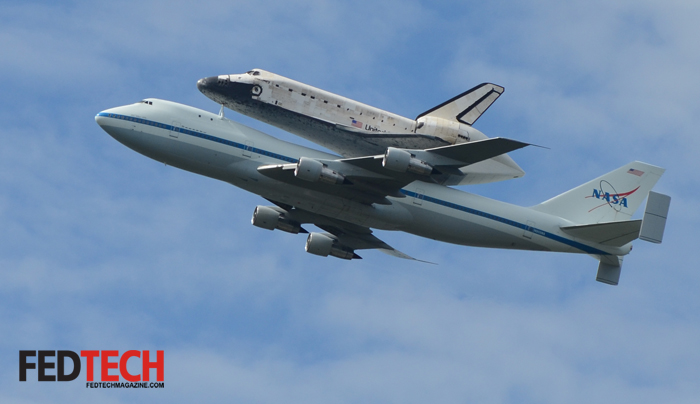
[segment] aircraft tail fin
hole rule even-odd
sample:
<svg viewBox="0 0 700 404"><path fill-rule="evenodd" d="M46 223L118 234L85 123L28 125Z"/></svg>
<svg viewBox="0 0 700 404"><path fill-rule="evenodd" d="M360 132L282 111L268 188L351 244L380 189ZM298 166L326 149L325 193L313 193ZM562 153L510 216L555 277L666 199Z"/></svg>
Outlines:
<svg viewBox="0 0 700 404"><path fill-rule="evenodd" d="M430 116L450 120L455 120L468 125L472 125L495 101L504 91L504 87L489 83L483 83L419 115L416 120L424 116Z"/></svg>
<svg viewBox="0 0 700 404"><path fill-rule="evenodd" d="M635 161L533 207L535 210L561 217L577 225L560 227L564 232L579 239L614 247L621 247L638 238L660 244L662 239L670 202L669 196L656 193L651 190L665 170L659 167ZM611 285L617 285L620 278L623 256L615 255L596 255L599 265L596 280ZM631 220L631 217L641 204L647 197L647 205L643 220Z"/></svg>
<svg viewBox="0 0 700 404"><path fill-rule="evenodd" d="M641 204L666 169L636 161L627 164L613 171L548 200L531 208L536 210L564 218L578 224L590 224L628 220Z"/></svg>

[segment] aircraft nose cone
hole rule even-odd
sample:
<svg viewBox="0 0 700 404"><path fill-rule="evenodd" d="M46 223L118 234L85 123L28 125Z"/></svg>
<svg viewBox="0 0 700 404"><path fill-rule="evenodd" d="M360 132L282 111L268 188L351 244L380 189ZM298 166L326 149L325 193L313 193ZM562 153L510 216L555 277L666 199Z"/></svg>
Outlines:
<svg viewBox="0 0 700 404"><path fill-rule="evenodd" d="M107 123L108 122L109 110L106 110L99 113L95 116L95 120L98 125L104 129L104 127Z"/></svg>
<svg viewBox="0 0 700 404"><path fill-rule="evenodd" d="M222 75L203 78L197 81L197 87L201 93L219 104L223 104L228 106L232 103L237 103L244 102L250 99L253 94L253 90L254 84L241 81L240 78L235 78L229 75ZM259 91L258 93L254 95L259 95Z"/></svg>

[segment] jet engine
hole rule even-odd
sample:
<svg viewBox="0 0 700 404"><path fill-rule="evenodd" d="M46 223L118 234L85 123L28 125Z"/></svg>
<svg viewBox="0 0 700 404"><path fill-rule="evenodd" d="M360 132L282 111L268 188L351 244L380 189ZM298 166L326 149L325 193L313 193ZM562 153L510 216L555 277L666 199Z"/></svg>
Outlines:
<svg viewBox="0 0 700 404"><path fill-rule="evenodd" d="M412 154L405 150L389 147L385 154L381 165L389 170L400 172L411 172L420 175L429 175L433 172L433 167L419 159L415 158Z"/></svg>
<svg viewBox="0 0 700 404"><path fill-rule="evenodd" d="M300 179L311 182L321 181L330 184L341 184L345 181L345 177L343 175L332 170L322 163L313 159L305 157L301 157L294 172L295 176Z"/></svg>
<svg viewBox="0 0 700 404"><path fill-rule="evenodd" d="M256 206L251 222L254 226L269 230L280 229L280 230L294 234L298 234L299 232L306 233L299 223L286 219L282 213L270 207L262 206Z"/></svg>
<svg viewBox="0 0 700 404"><path fill-rule="evenodd" d="M339 258L349 260L354 258L359 259L361 258L352 250L341 245L334 239L322 233L310 233L306 241L305 250L312 254L326 257L329 255Z"/></svg>

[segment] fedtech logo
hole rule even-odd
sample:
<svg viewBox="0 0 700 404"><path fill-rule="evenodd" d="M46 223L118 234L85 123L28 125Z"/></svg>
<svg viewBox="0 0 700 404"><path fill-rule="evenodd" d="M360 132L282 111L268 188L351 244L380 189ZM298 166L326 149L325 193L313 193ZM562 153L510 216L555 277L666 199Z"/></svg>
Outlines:
<svg viewBox="0 0 700 404"><path fill-rule="evenodd" d="M27 382L28 370L36 370L38 382L63 382L76 380L80 375L82 368L81 357L85 358L86 388L164 388L164 351L157 350L154 361L150 351L129 350L120 355L118 350L81 350L79 356L75 351L63 350L56 351L46 350L19 350L19 382ZM99 381L95 381L95 360L99 361ZM152 369L156 374L156 381L152 382L149 377ZM67 362L72 363L72 370L67 374ZM138 359L141 359L141 366L137 366ZM37 361L29 359L37 356ZM131 371L126 367L130 363Z"/></svg>
<svg viewBox="0 0 700 404"><path fill-rule="evenodd" d="M605 202L590 209L588 213L603 206L607 205L619 212L624 208L628 207L627 197L637 191L639 187L627 192L618 193L612 185L608 181L602 180L598 189L593 189L591 195L585 198L595 198Z"/></svg>

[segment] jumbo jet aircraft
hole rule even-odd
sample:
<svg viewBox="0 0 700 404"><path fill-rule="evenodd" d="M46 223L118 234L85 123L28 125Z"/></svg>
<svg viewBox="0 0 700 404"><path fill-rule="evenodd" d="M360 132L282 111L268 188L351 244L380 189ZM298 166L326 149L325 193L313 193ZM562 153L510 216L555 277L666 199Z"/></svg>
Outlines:
<svg viewBox="0 0 700 404"><path fill-rule="evenodd" d="M196 85L202 93L222 106L275 126L323 146L346 157L359 157L384 153L388 147L407 149L425 149L486 139L484 134L472 126L477 120L504 91L503 87L489 83L483 83L411 119L260 69L253 69L246 73L216 76L200 79ZM466 185L500 181L522 177L525 173L508 155L503 154L462 167L445 176L444 183L448 185Z"/></svg>
<svg viewBox="0 0 700 404"><path fill-rule="evenodd" d="M282 141L218 115L173 102L149 98L134 104L105 110L96 116L96 122L117 141L146 156L169 165L227 182L268 199L273 206L256 206L252 219L252 225L271 230L276 229L296 234L308 232L301 226L311 223L324 231L308 233L306 251L313 254L348 259L360 258L356 250L377 249L401 258L412 259L374 236L371 229L398 230L441 241L469 246L588 254L600 260L596 280L613 285L618 284L623 256L631 252L631 242L637 238L661 243L670 197L650 191L665 170L639 161L633 162L533 207L521 207L475 195L439 184L446 173L525 147L526 143L503 138L486 139L459 144L425 149L405 149L389 147L382 154L345 158ZM631 220L631 215L649 195L644 220Z"/></svg>

